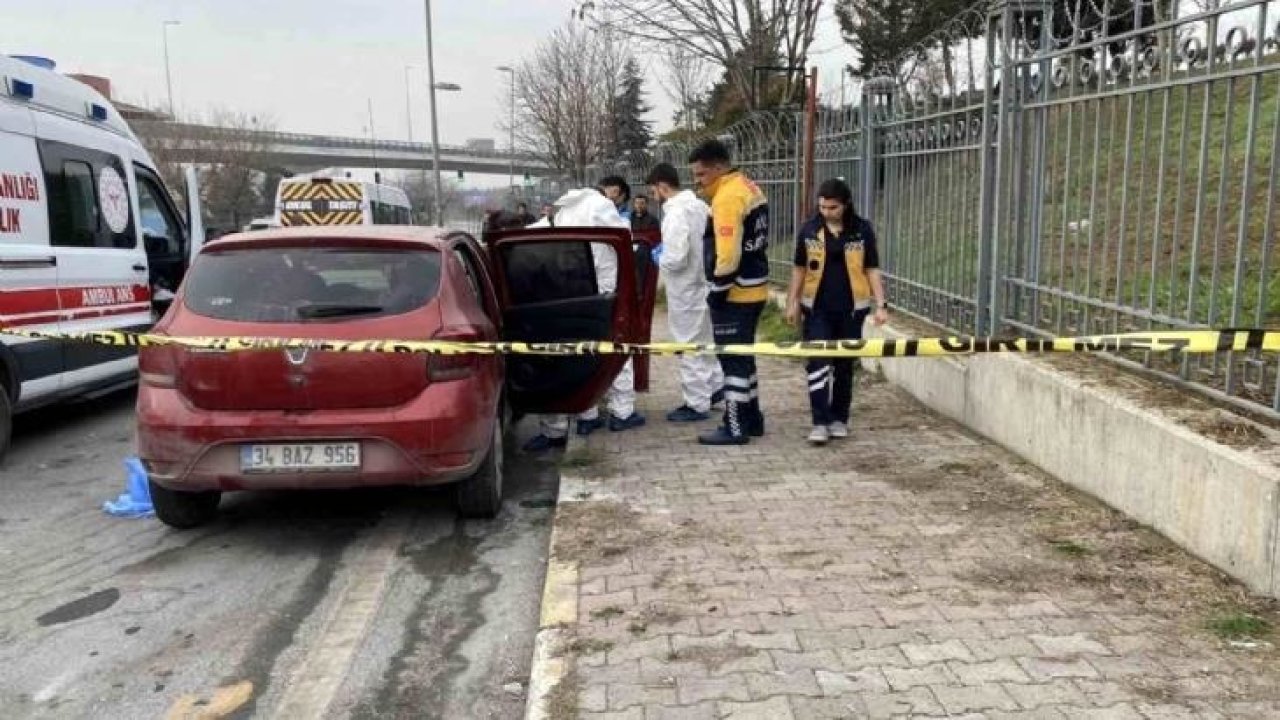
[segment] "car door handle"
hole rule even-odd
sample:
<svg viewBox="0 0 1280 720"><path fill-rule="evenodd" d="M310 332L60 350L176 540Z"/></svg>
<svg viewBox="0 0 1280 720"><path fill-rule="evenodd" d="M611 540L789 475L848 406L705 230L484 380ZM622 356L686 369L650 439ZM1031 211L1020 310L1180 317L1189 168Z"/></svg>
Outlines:
<svg viewBox="0 0 1280 720"><path fill-rule="evenodd" d="M144 272L148 269L145 265L138 263L140 264L134 264L131 268L136 272Z"/></svg>
<svg viewBox="0 0 1280 720"><path fill-rule="evenodd" d="M56 256L34 257L8 257L0 256L0 268L11 269L16 269L46 267L52 267L56 266Z"/></svg>

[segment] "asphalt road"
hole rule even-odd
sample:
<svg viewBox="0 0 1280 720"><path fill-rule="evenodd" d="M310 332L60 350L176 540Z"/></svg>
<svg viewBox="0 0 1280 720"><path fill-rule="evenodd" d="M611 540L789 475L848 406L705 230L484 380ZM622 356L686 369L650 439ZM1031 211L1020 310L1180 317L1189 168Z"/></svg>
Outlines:
<svg viewBox="0 0 1280 720"><path fill-rule="evenodd" d="M0 469L0 716L7 718L177 718L181 717L514 718L522 715L558 476L552 463L514 458L516 441L508 439L507 506L494 522L457 521L446 489L225 495L219 522L196 531L174 532L153 519L117 519L104 514L100 505L124 491L124 460L133 449L132 393L122 393L86 405L48 410L19 418L11 454Z"/></svg>

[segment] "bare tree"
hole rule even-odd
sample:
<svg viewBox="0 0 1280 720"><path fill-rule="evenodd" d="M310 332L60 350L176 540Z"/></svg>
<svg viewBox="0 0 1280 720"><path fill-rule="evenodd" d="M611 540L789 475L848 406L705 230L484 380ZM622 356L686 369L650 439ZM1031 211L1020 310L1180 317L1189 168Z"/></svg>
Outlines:
<svg viewBox="0 0 1280 720"><path fill-rule="evenodd" d="M672 45L665 49L666 74L659 77L659 83L668 97L677 106L677 120L684 123L686 132L694 133L700 113L704 95L713 80L712 67L704 58L682 46Z"/></svg>
<svg viewBox="0 0 1280 720"><path fill-rule="evenodd" d="M266 144L262 133L271 131L274 127L273 121L250 114L215 108L205 121L197 115L186 116L182 122L135 122L132 127L151 155L168 187L180 193L183 187L182 166L188 163L194 164L199 172L202 205L208 227L219 230L237 230L254 217L265 212L271 205L273 188L266 187L265 179L269 171L262 159Z"/></svg>
<svg viewBox="0 0 1280 720"><path fill-rule="evenodd" d="M255 116L226 110L216 110L211 116L209 124L224 131L209 139L209 160L201 177L202 192L208 215L215 224L232 229L238 229L258 214L264 206L268 189L263 186L264 169L261 157L266 147L260 132L270 129Z"/></svg>
<svg viewBox="0 0 1280 720"><path fill-rule="evenodd" d="M754 87L756 68L780 65L786 67L786 97L795 97L804 81L804 67L813 41L823 0L624 0L580 0L576 13L580 17L657 48L679 47L704 60L724 73L730 84L744 100L748 109L756 109Z"/></svg>
<svg viewBox="0 0 1280 720"><path fill-rule="evenodd" d="M623 45L585 25L571 22L553 33L537 47L533 55L516 67L516 138L520 145L544 156L549 163L566 173L576 182L586 182L590 166L608 155L616 145L616 129L611 112L616 99L627 54Z"/></svg>
<svg viewBox="0 0 1280 720"><path fill-rule="evenodd" d="M426 172L407 172L397 181L386 181L404 190L420 224L433 225L442 224L442 219L433 217L435 188L434 183ZM463 195L458 188L448 181L442 185L442 193L440 205L441 213L448 218L460 213L463 205Z"/></svg>

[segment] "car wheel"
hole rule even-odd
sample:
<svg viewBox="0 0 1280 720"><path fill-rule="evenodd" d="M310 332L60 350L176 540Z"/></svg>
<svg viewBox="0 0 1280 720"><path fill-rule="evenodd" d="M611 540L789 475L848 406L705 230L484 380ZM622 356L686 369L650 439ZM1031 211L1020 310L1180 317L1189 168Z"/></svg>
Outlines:
<svg viewBox="0 0 1280 720"><path fill-rule="evenodd" d="M487 519L495 517L501 509L504 473L502 424L499 420L494 422L493 437L489 450L482 464L475 474L458 484L456 501L460 515L467 518L482 518Z"/></svg>
<svg viewBox="0 0 1280 720"><path fill-rule="evenodd" d="M148 483L151 500L157 516L163 523L177 529L191 529L206 524L216 517L221 495L220 491L205 491L193 492L173 490L160 486L149 480Z"/></svg>
<svg viewBox="0 0 1280 720"><path fill-rule="evenodd" d="M11 402L6 389L3 385L0 385L0 463L2 463L9 447L12 429L12 409Z"/></svg>

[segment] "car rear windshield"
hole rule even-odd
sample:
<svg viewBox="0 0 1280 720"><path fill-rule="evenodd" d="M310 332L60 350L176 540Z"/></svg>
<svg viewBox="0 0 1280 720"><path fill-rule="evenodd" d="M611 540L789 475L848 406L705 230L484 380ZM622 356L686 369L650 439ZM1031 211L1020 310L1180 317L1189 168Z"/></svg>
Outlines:
<svg viewBox="0 0 1280 720"><path fill-rule="evenodd" d="M199 315L224 320L256 322L301 322L347 320L399 314L418 309L436 297L440 280L440 257L437 252L330 248L255 248L203 254L193 266L184 291L186 307Z"/></svg>

